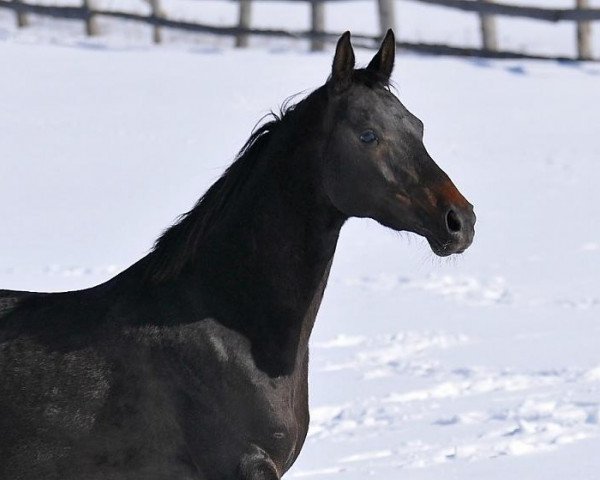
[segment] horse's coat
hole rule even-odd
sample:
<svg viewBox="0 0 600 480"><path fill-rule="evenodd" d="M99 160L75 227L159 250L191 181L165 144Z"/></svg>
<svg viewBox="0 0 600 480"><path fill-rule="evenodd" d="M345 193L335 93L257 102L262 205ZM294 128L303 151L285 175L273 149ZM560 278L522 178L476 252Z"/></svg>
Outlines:
<svg viewBox="0 0 600 480"><path fill-rule="evenodd" d="M396 230L410 230L425 236L439 256L462 252L472 241L475 218L471 207L427 153L422 143L423 125L386 89L394 62L394 37L390 31L368 68L354 71L354 56L347 33L339 40L329 82L275 120L255 132L234 163L189 213L162 235L151 253L107 283L86 290L52 294L0 290L0 479L86 480L91 479L224 479L275 480L291 467L301 449L308 429L308 341L327 282L341 226L351 216L370 217Z"/></svg>

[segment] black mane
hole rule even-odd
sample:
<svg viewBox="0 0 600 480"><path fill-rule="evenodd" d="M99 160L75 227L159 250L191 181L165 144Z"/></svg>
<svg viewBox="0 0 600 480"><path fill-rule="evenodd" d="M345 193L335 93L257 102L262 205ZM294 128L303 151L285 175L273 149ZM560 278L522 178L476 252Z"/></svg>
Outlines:
<svg viewBox="0 0 600 480"><path fill-rule="evenodd" d="M148 276L153 282L161 282L175 277L189 264L193 264L202 242L218 218L223 215L226 207L232 204L232 200L241 187L248 179L263 155L264 150L274 135L284 129L294 130L302 127L300 123L307 120L305 114L315 102L310 102L317 97L321 98L328 93L326 84L295 104L290 103L298 95L293 95L284 101L279 112L271 112L260 120L249 138L236 156L234 161L188 212L181 215L173 225L165 230L155 243L151 255ZM389 88L389 80L376 72L365 69L354 70L353 82L373 88Z"/></svg>
<svg viewBox="0 0 600 480"><path fill-rule="evenodd" d="M152 280L157 281L165 280L178 274L188 262L193 261L198 245L208 232L211 225L215 219L224 209L240 186L248 177L261 157L261 153L270 140L273 132L279 128L286 114L278 115L271 112L272 119L255 130L239 152L234 161L197 202L191 210L179 216L175 224L165 230L155 243L153 248L149 274Z"/></svg>
<svg viewBox="0 0 600 480"><path fill-rule="evenodd" d="M172 278L181 272L186 265L193 262L203 240L218 217L224 213L226 207L232 203L232 199L240 189L241 185L246 182L261 158L265 148L275 134L285 128L294 128L300 117L300 112L321 89L319 89L297 103L292 104L293 95L284 101L278 113L271 111L260 120L249 138L238 153L233 162L197 202L192 209L178 217L174 225L166 229L156 241L152 250L148 276L152 281L159 282Z"/></svg>

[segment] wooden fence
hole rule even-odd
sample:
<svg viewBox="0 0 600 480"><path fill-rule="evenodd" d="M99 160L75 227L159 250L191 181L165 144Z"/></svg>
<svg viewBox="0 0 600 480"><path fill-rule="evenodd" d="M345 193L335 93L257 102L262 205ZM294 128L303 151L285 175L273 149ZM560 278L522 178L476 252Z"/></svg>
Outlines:
<svg viewBox="0 0 600 480"><path fill-rule="evenodd" d="M491 0L396 0L418 2L477 14L480 20L481 48L466 48L432 43L396 42L399 48L422 53L499 58L521 58L575 60L597 60L592 49L592 21L600 21L600 8L590 8L588 0L574 0L574 9L557 9L510 5ZM288 0L293 1L305 1L311 5L311 29L303 31L251 28L253 0L236 0L239 5L238 24L231 26L222 26L170 19L164 13L158 0L148 0L151 14L145 15L129 12L97 9L93 7L92 0L82 0L81 6L59 6L39 5L16 0L0 0L0 8L13 9L19 28L27 27L29 14L84 21L86 35L93 36L99 34L95 19L102 16L141 22L152 26L153 41L159 44L162 40L161 29L167 28L218 35L233 36L237 47L247 47L249 36L279 37L310 40L312 50L322 50L327 42L335 42L341 33L325 31L325 16L324 3L331 0ZM548 22L576 22L576 32L577 56L572 58L557 57L502 50L498 46L496 16L516 17ZM395 0L373 0L379 16L380 36L353 35L353 41L357 46L376 48L381 37L388 28L398 28L398 23L395 13Z"/></svg>

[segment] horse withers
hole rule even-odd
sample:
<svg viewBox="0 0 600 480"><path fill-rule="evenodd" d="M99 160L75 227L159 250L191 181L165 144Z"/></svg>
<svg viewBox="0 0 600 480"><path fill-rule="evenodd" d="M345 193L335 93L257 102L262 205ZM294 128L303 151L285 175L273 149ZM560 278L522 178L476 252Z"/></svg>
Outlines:
<svg viewBox="0 0 600 480"><path fill-rule="evenodd" d="M475 217L472 208L443 171L431 159L422 143L423 125L388 89L395 56L395 41L391 30L367 68L356 69L349 32L339 39L329 80L307 97L255 131L227 171L177 223L163 233L147 256L104 284L86 290L52 294L0 290L0 479L88 480L127 479L277 480L290 468L300 452L308 430L308 342L328 278L340 230L349 217L369 217L390 228L414 232L425 237L436 254L443 256L463 252L473 241Z"/></svg>

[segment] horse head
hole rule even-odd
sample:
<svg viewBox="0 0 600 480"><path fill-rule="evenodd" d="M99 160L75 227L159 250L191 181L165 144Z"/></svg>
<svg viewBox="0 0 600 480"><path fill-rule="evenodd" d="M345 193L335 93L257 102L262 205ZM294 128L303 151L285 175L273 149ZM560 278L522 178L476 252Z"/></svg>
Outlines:
<svg viewBox="0 0 600 480"><path fill-rule="evenodd" d="M348 217L369 217L394 230L414 232L426 238L435 254L442 256L463 252L472 243L476 218L471 204L466 200L443 170L434 162L423 144L423 123L405 107L391 91L389 85L395 57L395 39L391 29L383 41L381 47L366 68L355 70L355 58L348 31L338 41L331 74L326 86L328 91L328 106L326 117L328 140L325 147L323 181L325 193L335 208Z"/></svg>

